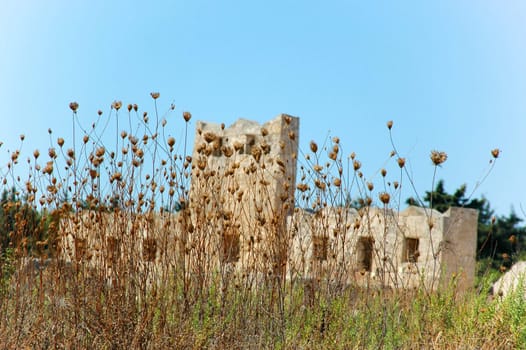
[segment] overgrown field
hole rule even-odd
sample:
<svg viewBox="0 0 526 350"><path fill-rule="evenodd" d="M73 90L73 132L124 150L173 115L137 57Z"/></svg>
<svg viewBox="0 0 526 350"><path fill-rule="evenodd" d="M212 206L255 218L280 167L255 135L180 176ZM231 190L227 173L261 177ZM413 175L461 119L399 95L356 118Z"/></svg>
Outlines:
<svg viewBox="0 0 526 350"><path fill-rule="evenodd" d="M173 105L163 115L157 112L158 93L152 93L155 110L151 116L136 106L113 102L109 117L100 114L90 128L84 128L78 118L78 104L72 102L72 132L70 138L56 137L50 129L50 146L47 152L36 150L26 159L20 150L10 152L10 163L2 170L3 194L0 221L0 347L8 349L34 348L101 349L228 349L526 349L526 302L521 289L505 298L489 296L490 285L500 273L492 264L504 271L518 256L518 237L505 237L511 251L493 250L481 260L477 286L466 292L459 292L453 279L448 287L437 290L417 289L393 289L381 284L362 288L333 278L347 272L343 267L333 266L307 278L286 272L291 233L282 224L294 206L317 212L326 207L352 208L365 213L370 206L398 210L403 206L399 187L413 183L405 169L405 160L394 147L390 155L395 170L392 178L386 169L378 169L378 184L364 178L361 163L353 152L347 155L337 136L295 154L299 171L294 200L283 197L279 203L264 197L265 173L274 160L265 161L265 145L254 146L246 172L258 180L258 199L254 212L244 207L251 194L241 191L232 172L208 168L207 158L219 153L234 158L238 150L217 143L214 135L193 155L187 146L191 114L184 111L179 121L184 134L181 143L166 132L167 116L173 114ZM245 222L254 222L244 263L250 270L235 270L240 253L236 247ZM497 220L483 216L487 236L479 237L479 254L487 250L494 238L488 238ZM445 152L431 151L431 163L437 170L447 159ZM415 194L416 205L448 203L434 199L431 191L426 200ZM492 150L493 165L500 151ZM320 217L319 230L328 230ZM388 123L389 136L394 124Z"/></svg>

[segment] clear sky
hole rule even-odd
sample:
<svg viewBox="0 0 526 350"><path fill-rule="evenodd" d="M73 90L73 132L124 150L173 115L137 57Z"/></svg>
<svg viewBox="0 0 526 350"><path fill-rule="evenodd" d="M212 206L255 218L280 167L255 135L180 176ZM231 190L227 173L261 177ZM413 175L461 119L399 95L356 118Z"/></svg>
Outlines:
<svg viewBox="0 0 526 350"><path fill-rule="evenodd" d="M340 136L345 152L354 151L363 164L364 175L371 179L384 164L391 149L385 122L394 120L394 136L400 153L407 158L413 178L420 194L430 189L433 170L428 154L434 149L447 152L449 157L436 176L446 181L446 189L451 192L465 182L470 193L488 168L491 149L499 147L503 152L489 178L475 191L475 197L485 195L499 214L508 214L512 205L520 215L520 204L526 209L525 161L526 145L526 1L454 0L426 1L281 0L247 1L218 0L128 1L3 0L0 15L0 140L5 143L0 149L2 169L8 160L8 151L19 147L18 134L26 134L23 153L30 155L34 148L48 149L47 129L52 128L57 136L71 136L71 114L68 103L75 100L80 104L79 117L89 125L101 108L107 116L113 99L136 104L150 112L154 106L149 92L160 91L159 107L166 111L172 102L176 105L175 118L184 110L192 111L194 126L197 119L231 124L239 117L265 122L282 112L301 117L300 144L305 150L312 138L321 143L329 135ZM181 133L182 123L174 123L172 132L177 138Z"/></svg>

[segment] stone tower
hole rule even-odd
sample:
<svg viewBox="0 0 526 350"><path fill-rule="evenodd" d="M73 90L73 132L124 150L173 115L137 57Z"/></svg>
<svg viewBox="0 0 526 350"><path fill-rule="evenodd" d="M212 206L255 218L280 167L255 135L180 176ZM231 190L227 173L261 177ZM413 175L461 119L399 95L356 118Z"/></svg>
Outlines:
<svg viewBox="0 0 526 350"><path fill-rule="evenodd" d="M258 254L272 258L274 268L281 264L280 260L286 257L286 241L285 236L287 216L291 214L294 207L294 198L299 130L299 118L283 114L262 125L242 118L229 127L213 123L197 122L192 164L192 181L190 193L190 205L193 211L199 213L203 220L218 220L214 227L221 230L222 242L220 250L221 259L228 262L243 262L243 257L247 251L259 250Z"/></svg>

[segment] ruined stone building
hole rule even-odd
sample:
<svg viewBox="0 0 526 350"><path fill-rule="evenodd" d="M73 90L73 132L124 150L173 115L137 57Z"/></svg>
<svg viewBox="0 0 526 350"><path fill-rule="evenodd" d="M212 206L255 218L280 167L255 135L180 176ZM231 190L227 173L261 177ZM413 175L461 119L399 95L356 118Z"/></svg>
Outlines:
<svg viewBox="0 0 526 350"><path fill-rule="evenodd" d="M306 210L295 205L299 131L299 118L283 114L262 125L255 122L241 119L229 126L203 122L197 122L192 164L189 203L183 211L173 214L135 216L131 224L127 216L87 213L78 216L77 221L64 222L65 238L63 243L66 255L78 260L80 251L90 250L84 246L96 247L94 255L97 261L110 266L126 250L152 264L184 268L189 274L200 274L227 269L245 276L249 274L276 276L302 280L324 280L336 284L357 284L363 286L385 286L397 288L413 288L420 285L433 290L453 282L462 291L474 284L478 211L472 209L452 208L443 214L431 209L412 207L400 212L367 206L359 210L345 207L320 206L314 210ZM101 223L107 230L95 229L95 237L89 223ZM95 215L104 217L89 219Z"/></svg>
<svg viewBox="0 0 526 350"><path fill-rule="evenodd" d="M474 283L477 227L478 212L472 209L454 208L443 214L433 210L411 207L400 213L371 207L357 211L353 209L327 207L315 212L294 208L294 199L298 146L299 118L282 115L263 125L241 119L230 127L201 122L197 124L191 197L198 210L221 215L221 224L213 228L222 237L219 251L222 260L236 265L240 269L262 267L268 260L292 278L328 278L334 282L412 288L421 285L434 289L453 280L461 290L468 288Z"/></svg>
<svg viewBox="0 0 526 350"><path fill-rule="evenodd" d="M422 285L429 289L436 289L454 282L461 291L470 287L474 284L476 249L477 225L478 212L473 209L451 208L444 214L437 211L413 206L399 213L388 209L374 208L366 208L359 211L353 209L337 208L328 208L313 214L300 209L293 220L294 232L292 243L292 255L288 266L296 274L304 276L325 276L334 281L347 284L354 282L363 286L387 286L395 288L415 288Z"/></svg>

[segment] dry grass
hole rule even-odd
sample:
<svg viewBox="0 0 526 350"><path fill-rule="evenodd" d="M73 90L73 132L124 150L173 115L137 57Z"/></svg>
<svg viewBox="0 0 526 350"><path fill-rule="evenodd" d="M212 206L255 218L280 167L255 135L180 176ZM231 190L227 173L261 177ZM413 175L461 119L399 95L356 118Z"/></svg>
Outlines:
<svg viewBox="0 0 526 350"><path fill-rule="evenodd" d="M215 151L231 157L234 150L216 145L214 135L203 135L206 142L196 154L187 154L186 140L191 113L183 112L184 141L180 144L171 136L165 134L166 116L172 113L173 106L161 117L157 111L158 93L151 93L156 108L153 117L139 111L136 105L123 106L118 100L113 103L110 117L129 118L125 129L116 122L113 148L105 142L111 129L101 115L91 129L83 129L77 118L79 104L71 103L73 123L71 147L62 137L55 140L50 130L50 147L46 159L36 150L28 160L29 170L26 182L17 178L16 169L22 154L18 151L11 152L11 162L3 175L5 186L14 186L25 200L7 203L17 209L9 231L10 247L3 247L0 299L0 340L3 348L88 348L107 349L194 348L375 349L379 348L408 349L489 349L522 347L526 339L525 316L526 303L517 294L501 304L474 290L458 295L454 285L438 292L423 290L394 290L380 287L362 288L325 276L343 276L349 272L335 265L330 272L320 268L313 279L287 278L286 268L293 233L284 226L292 206L310 208L314 211L331 206L399 208L405 159L395 151L390 156L401 172L389 182L386 170L381 169L380 191L361 174L362 165L355 155L345 157L338 137L326 142L321 147L312 142L308 153L301 156L295 204L286 196L278 203L272 200L266 182L265 146L251 153L256 162L249 163L245 171L256 185L246 193L238 187L235 171L211 169L207 160ZM436 167L447 159L446 153L435 151L430 156ZM319 216L316 223L321 233L328 231L325 217ZM242 234L254 217L257 222L250 235ZM247 254L239 251L239 239L246 239ZM355 224L342 215L340 225ZM350 193L358 193L356 203L349 202ZM195 178L191 193L189 185L192 173Z"/></svg>

